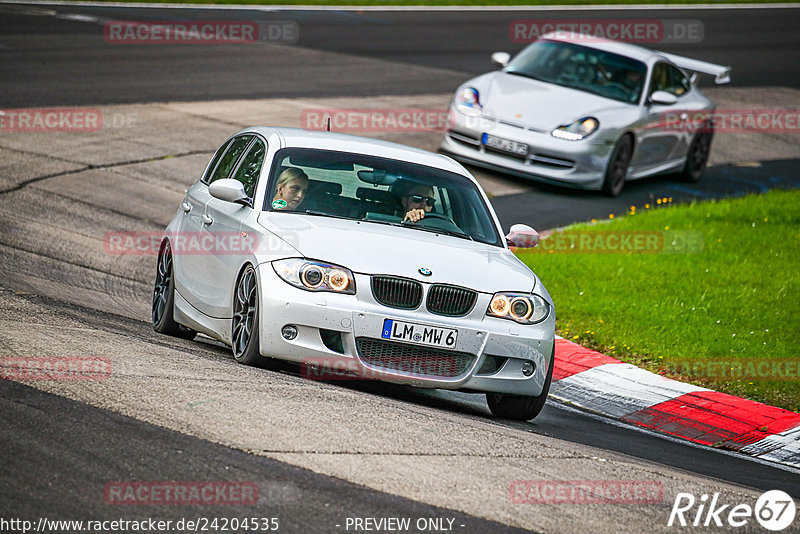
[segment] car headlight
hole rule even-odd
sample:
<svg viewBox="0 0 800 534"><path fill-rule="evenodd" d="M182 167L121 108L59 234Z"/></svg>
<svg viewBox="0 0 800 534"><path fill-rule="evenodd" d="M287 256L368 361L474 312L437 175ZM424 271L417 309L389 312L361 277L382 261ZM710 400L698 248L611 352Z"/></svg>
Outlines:
<svg viewBox="0 0 800 534"><path fill-rule="evenodd" d="M291 258L273 262L272 265L278 276L291 285L309 291L323 291L346 294L355 294L356 290L354 276L350 270L340 266L317 261L298 258Z"/></svg>
<svg viewBox="0 0 800 534"><path fill-rule="evenodd" d="M549 304L540 295L521 293L502 292L494 294L486 313L489 316L512 320L521 324L534 324L543 321L549 314Z"/></svg>
<svg viewBox="0 0 800 534"><path fill-rule="evenodd" d="M458 110L467 115L478 116L482 113L482 106L479 100L479 94L476 88L466 87L456 94L455 99L455 104Z"/></svg>
<svg viewBox="0 0 800 534"><path fill-rule="evenodd" d="M572 124L559 126L550 133L555 137L568 140L580 140L589 136L599 128L599 121L593 117L586 117L573 122Z"/></svg>

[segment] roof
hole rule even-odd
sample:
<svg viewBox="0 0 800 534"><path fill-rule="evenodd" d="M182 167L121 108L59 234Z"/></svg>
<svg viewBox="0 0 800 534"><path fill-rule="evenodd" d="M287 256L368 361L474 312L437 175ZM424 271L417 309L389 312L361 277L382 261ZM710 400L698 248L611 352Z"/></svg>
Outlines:
<svg viewBox="0 0 800 534"><path fill-rule="evenodd" d="M656 57L662 57L659 52L648 49L640 46L581 33L563 32L556 31L545 34L540 38L554 41L572 43L613 53L628 57L647 63Z"/></svg>
<svg viewBox="0 0 800 534"><path fill-rule="evenodd" d="M307 130L295 128L258 126L248 128L242 131L256 132L267 138L276 132L282 139L284 146L289 147L314 148L366 154L416 163L423 165L439 168L462 175L469 176L463 167L449 157L424 150L400 144L382 140L332 132Z"/></svg>
<svg viewBox="0 0 800 534"><path fill-rule="evenodd" d="M683 69L715 76L716 84L729 83L731 66L718 65L708 62L648 49L640 46L582 33L570 33L564 36L564 32L551 32L542 36L541 39L578 44L584 46L617 54L644 62L645 64L650 65L658 60L668 61Z"/></svg>

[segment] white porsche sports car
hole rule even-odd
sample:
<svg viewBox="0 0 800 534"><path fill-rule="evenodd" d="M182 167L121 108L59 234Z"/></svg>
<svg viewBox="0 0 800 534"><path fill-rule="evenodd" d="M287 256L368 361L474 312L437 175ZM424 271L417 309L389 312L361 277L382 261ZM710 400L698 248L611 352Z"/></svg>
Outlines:
<svg viewBox="0 0 800 534"><path fill-rule="evenodd" d="M504 52L493 53L492 59L502 70L485 74L468 81L457 89L450 107L451 122L440 149L460 161L535 180L584 189L600 189L612 196L620 195L625 181L674 172L687 181L698 181L702 176L709 158L714 125L707 120L715 106L695 86L695 77L686 72L711 74L719 84L729 82L730 67L718 65L586 35L562 35L557 32L545 35L512 58Z"/></svg>
<svg viewBox="0 0 800 534"><path fill-rule="evenodd" d="M515 224L506 237L484 192L468 171L448 157L392 143L346 135L284 128L252 127L233 135L217 151L200 179L190 188L163 237L158 258L151 319L157 332L189 338L200 332L231 345L235 360L253 366L268 357L300 362L301 366L331 367L359 376L426 387L486 393L490 410L498 417L527 420L536 417L546 400L553 372L555 313L552 300L539 279L513 253L509 246L536 247L539 235L530 227Z"/></svg>

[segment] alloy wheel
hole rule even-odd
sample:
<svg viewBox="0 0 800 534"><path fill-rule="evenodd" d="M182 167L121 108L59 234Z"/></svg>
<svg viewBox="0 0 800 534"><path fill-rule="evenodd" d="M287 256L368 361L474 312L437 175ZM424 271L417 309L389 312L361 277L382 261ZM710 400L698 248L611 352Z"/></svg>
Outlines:
<svg viewBox="0 0 800 534"><path fill-rule="evenodd" d="M701 132L698 137L697 141L692 145L692 149L689 158L689 167L692 177L702 173L708 161L710 150L710 135Z"/></svg>
<svg viewBox="0 0 800 534"><path fill-rule="evenodd" d="M626 142L621 145L620 150L613 164L611 175L612 190L617 194L622 189L626 176L631 154L631 147L629 142Z"/></svg>
<svg viewBox="0 0 800 534"><path fill-rule="evenodd" d="M235 358L239 359L244 356L255 329L255 323L257 315L257 288L254 270L249 266L242 276L237 287L235 296L232 329L232 346Z"/></svg>
<svg viewBox="0 0 800 534"><path fill-rule="evenodd" d="M164 316L167 305L172 279L172 258L170 245L167 242L159 255L157 266L157 272L154 287L152 306L152 320L153 324L159 324Z"/></svg>

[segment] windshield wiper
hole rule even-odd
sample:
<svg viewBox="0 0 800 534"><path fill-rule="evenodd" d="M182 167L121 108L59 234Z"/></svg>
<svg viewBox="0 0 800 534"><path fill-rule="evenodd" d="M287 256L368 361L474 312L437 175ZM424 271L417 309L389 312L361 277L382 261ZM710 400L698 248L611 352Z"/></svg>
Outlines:
<svg viewBox="0 0 800 534"><path fill-rule="evenodd" d="M412 228L429 232L435 233L439 233L470 240L474 241L473 237L466 233L452 230L422 226L410 224L402 224L403 227Z"/></svg>
<svg viewBox="0 0 800 534"><path fill-rule="evenodd" d="M365 218L367 217L361 219L361 221L370 222L404 228L408 228L426 231L428 232L444 234L474 241L474 238L468 234L452 230L442 229L416 225L408 221L400 222L396 222Z"/></svg>
<svg viewBox="0 0 800 534"><path fill-rule="evenodd" d="M356 218L340 215L332 214L325 212L313 210L306 210L302 213L315 216L321 216L341 219L350 220L358 220Z"/></svg>
<svg viewBox="0 0 800 534"><path fill-rule="evenodd" d="M524 77L538 81L550 83L548 81L536 76L532 74L526 73L519 71L514 71L508 70L510 71L504 71L508 74Z"/></svg>
<svg viewBox="0 0 800 534"><path fill-rule="evenodd" d="M360 221L365 222L370 222L374 223L387 225L400 227L404 227L405 225L401 223L397 222L374 219L366 217L360 219Z"/></svg>

